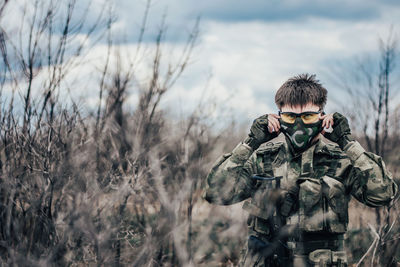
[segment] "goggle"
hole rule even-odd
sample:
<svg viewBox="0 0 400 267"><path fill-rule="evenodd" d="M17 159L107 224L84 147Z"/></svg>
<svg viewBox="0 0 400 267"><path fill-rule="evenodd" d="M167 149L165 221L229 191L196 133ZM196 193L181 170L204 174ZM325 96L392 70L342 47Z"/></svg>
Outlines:
<svg viewBox="0 0 400 267"><path fill-rule="evenodd" d="M288 112L283 112L279 111L279 116L281 117L282 121L287 123L292 124L295 122L297 117L300 117L302 121L306 124L309 124L317 122L319 119L319 113L320 115L321 111L316 112L310 111L300 113Z"/></svg>

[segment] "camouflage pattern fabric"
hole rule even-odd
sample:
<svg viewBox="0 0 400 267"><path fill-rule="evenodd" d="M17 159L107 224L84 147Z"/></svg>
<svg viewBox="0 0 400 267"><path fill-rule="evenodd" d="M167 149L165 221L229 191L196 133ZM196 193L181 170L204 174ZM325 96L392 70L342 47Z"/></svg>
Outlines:
<svg viewBox="0 0 400 267"><path fill-rule="evenodd" d="M324 136L330 140L337 143L341 140L343 136L350 135L351 133L348 121L346 117L341 114L337 112L336 111L333 115L334 123L333 131L331 133L327 132Z"/></svg>
<svg viewBox="0 0 400 267"><path fill-rule="evenodd" d="M270 133L268 130L268 116L267 114L259 117L253 121L248 138L245 141L246 144L250 146L251 149L257 149L261 144L270 140L274 138L278 135L276 132Z"/></svg>
<svg viewBox="0 0 400 267"><path fill-rule="evenodd" d="M224 205L228 205L248 199L242 207L249 212L249 234L260 238L266 242L271 241L271 224L266 222L271 219L271 214L276 214L281 200L278 196L285 196L284 192L297 192L292 206L286 207L287 223L298 226L299 231L310 233L322 233L341 234L346 232L348 221L348 202L351 195L364 204L373 207L388 205L394 197L397 191L397 186L393 181L392 176L379 156L364 150L358 142L354 141L349 142L342 151L336 144L328 144L320 139L303 153L296 155L292 154L286 142L264 143L255 151L245 144L241 143L230 153L224 155L218 159L207 178L204 197L208 202ZM272 188L276 188L276 181L260 180L253 177L278 177L281 192L273 194ZM244 266L271 266L261 259L256 258L257 265L252 263ZM340 252L333 251L330 255L335 255Z"/></svg>
<svg viewBox="0 0 400 267"><path fill-rule="evenodd" d="M294 149L298 151L301 151L309 147L314 137L315 137L321 132L322 128L322 120L315 123L309 124L305 124L300 118L296 118L295 122L293 124L287 123L280 119L280 123L282 132L291 142Z"/></svg>

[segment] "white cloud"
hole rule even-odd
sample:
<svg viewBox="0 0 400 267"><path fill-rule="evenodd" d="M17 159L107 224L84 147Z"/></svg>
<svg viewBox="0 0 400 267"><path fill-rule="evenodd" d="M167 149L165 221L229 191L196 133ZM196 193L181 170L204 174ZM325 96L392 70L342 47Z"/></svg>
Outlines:
<svg viewBox="0 0 400 267"><path fill-rule="evenodd" d="M327 86L331 93L336 94L335 89L326 78L326 73L329 68L329 62L341 59L345 60L354 55L375 51L377 50L377 37L389 28L385 23L357 23L337 22L329 20L311 19L301 23L277 22L270 23L260 22L227 23L217 22L203 22L200 43L194 50L191 63L177 84L166 95L162 103L163 107L169 107L172 112L190 112L198 104L208 80L209 87L206 97L232 110L236 118L248 121L264 113L275 112L274 97L275 92L286 79L294 75L305 72L316 73L321 82ZM154 44L148 43L141 64L136 68L138 81L145 81L148 76L150 62L145 62L151 58ZM174 61L183 47L183 43L164 43L164 55L168 61ZM106 46L98 46L91 51L90 57L97 65L104 60L106 53ZM91 86L86 86L87 90L77 90L76 94L93 95L98 95L98 79L94 81L86 81ZM119 47L128 54L133 55L137 48L136 44L129 44ZM129 105L137 105L137 94L136 90L130 90ZM76 72L81 73L93 72L93 64L90 69ZM328 102L328 107L334 108L336 104ZM91 104L96 103L91 96Z"/></svg>
<svg viewBox="0 0 400 267"><path fill-rule="evenodd" d="M388 31L389 26L384 23L352 23L318 19L311 19L300 23L278 22L273 23L257 22L233 23L207 22L203 27L202 41L199 49L199 53L194 55L198 65L205 69L209 68L212 72L216 96L221 95L218 91L224 92L234 89L237 93L231 98L231 105L237 111L250 118L255 115L275 110L273 103L274 93L287 78L300 73L316 73L318 78L333 92L334 88L329 88L325 75L326 71L329 70L329 62L341 59L345 60L354 55L376 51L378 35ZM187 73L192 73L190 68ZM330 102L328 107L333 106Z"/></svg>
<svg viewBox="0 0 400 267"><path fill-rule="evenodd" d="M289 21L248 21L242 22L202 21L199 45L194 50L190 64L178 82L166 96L162 103L163 107L169 107L171 111L177 110L183 113L191 111L202 97L205 85L209 82L206 99L210 99L232 110L236 117L248 121L262 114L276 111L274 100L274 93L287 78L300 73L316 73L318 77L331 93L337 94L336 89L327 78L330 62L349 59L353 56L377 51L378 37L387 37L391 19L386 16L380 21L352 21L315 18L293 22ZM88 106L95 105L98 91L100 68L105 59L107 48L103 43L91 49L88 59L91 63L83 65L75 70L68 78L70 82L74 97L88 98ZM138 82L146 81L149 74L149 63L155 43L146 43L140 63L135 69ZM180 42L164 44L166 60L175 61L184 44ZM137 48L137 44L126 44L120 46L124 60L132 58ZM137 105L137 91L129 90L128 105ZM393 17L396 8L385 10ZM328 107L335 108L334 104L328 101ZM118 31L125 23L119 22Z"/></svg>

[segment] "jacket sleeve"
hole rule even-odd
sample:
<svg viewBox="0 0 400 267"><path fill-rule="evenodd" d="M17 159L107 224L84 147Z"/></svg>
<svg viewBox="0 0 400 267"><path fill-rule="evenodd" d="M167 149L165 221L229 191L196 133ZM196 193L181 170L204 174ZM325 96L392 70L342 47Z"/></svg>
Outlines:
<svg viewBox="0 0 400 267"><path fill-rule="evenodd" d="M344 179L345 185L354 197L361 202L369 206L374 207L388 205L397 193L398 187L394 181L390 172L386 168L384 163L381 157L370 152L366 152L362 146L356 141L352 141L344 147L344 151L349 158L351 163L348 169L347 177Z"/></svg>
<svg viewBox="0 0 400 267"><path fill-rule="evenodd" d="M236 203L250 197L255 184L251 178L252 174L257 173L257 163L256 165L257 155L250 147L245 144L241 143L230 153L224 154L218 159L212 168L206 179L205 190L203 197L209 202L212 203L224 205L228 205Z"/></svg>

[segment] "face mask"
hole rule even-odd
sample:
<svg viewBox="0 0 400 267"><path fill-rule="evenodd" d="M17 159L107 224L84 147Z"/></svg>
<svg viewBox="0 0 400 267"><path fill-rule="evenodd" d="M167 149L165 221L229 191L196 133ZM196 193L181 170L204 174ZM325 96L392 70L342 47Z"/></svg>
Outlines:
<svg viewBox="0 0 400 267"><path fill-rule="evenodd" d="M322 122L320 121L310 124L306 124L298 117L293 124L286 123L280 120L281 130L290 141L293 147L297 151L306 149L311 146L311 142L315 136L316 136L321 132L322 128Z"/></svg>

